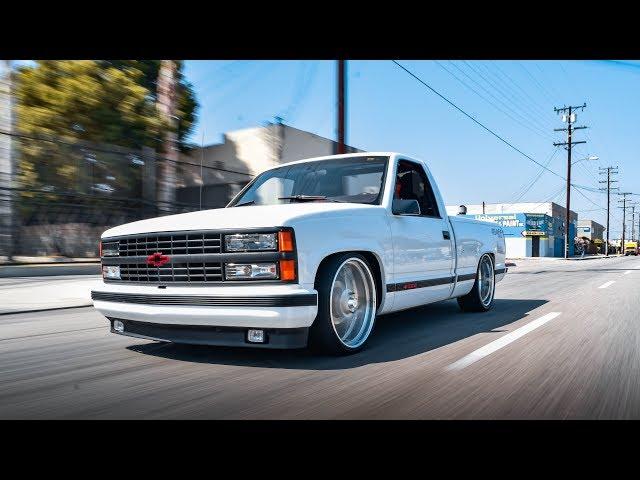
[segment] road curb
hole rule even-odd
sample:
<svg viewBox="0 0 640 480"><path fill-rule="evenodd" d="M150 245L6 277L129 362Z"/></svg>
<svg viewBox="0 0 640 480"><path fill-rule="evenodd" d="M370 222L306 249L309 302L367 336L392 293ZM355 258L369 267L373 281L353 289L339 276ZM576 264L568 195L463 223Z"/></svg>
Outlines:
<svg viewBox="0 0 640 480"><path fill-rule="evenodd" d="M65 263L63 264L57 263L52 264L22 265L6 265L0 266L0 278L19 277L49 276L72 275L100 275L101 271L100 263L91 263L73 264Z"/></svg>
<svg viewBox="0 0 640 480"><path fill-rule="evenodd" d="M77 308L81 308L92 307L93 303L79 305L75 306L55 307L39 309L24 310L5 312L0 312L0 316L31 313L51 311L71 309Z"/></svg>

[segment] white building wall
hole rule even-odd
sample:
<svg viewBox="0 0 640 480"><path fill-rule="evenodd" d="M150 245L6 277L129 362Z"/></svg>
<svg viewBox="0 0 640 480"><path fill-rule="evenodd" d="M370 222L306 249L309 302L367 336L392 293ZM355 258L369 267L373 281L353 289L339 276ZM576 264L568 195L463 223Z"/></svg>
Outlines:
<svg viewBox="0 0 640 480"><path fill-rule="evenodd" d="M531 242L529 239L522 237L524 238L505 237L506 257L509 258L517 258L526 257L531 255Z"/></svg>

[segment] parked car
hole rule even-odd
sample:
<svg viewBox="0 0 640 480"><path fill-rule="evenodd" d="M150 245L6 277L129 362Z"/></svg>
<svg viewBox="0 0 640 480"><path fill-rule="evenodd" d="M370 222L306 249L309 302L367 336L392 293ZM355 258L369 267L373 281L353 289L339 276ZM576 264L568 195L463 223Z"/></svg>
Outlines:
<svg viewBox="0 0 640 480"><path fill-rule="evenodd" d="M130 223L107 230L100 241L104 284L91 293L95 307L109 319L113 333L171 342L275 348L297 348L309 345L327 353L346 354L361 350L369 340L377 316L455 297L463 311L484 312L493 307L496 283L505 277L505 242L502 229L494 223L477 221L463 215L449 217L437 186L425 162L397 153L360 153L307 159L271 168L256 177L224 208L161 217Z"/></svg>

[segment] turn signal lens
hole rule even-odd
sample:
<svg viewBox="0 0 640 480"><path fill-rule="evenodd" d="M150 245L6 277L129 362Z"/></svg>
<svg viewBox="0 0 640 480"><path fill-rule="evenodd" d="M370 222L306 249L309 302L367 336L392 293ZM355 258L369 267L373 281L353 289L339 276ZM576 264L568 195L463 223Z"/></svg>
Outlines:
<svg viewBox="0 0 640 480"><path fill-rule="evenodd" d="M293 239L291 231L279 231L278 234L278 239L279 251L284 252L290 252L294 251L293 244Z"/></svg>
<svg viewBox="0 0 640 480"><path fill-rule="evenodd" d="M280 280L296 280L295 264L295 260L280 260Z"/></svg>

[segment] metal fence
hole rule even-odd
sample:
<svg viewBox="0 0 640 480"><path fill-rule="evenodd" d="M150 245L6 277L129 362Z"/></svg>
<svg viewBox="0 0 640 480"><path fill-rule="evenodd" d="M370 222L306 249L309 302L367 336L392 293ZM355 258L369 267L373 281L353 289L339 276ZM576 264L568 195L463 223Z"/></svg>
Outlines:
<svg viewBox="0 0 640 480"><path fill-rule="evenodd" d="M155 154L151 149L145 148L139 150L43 136L32 136L0 132L0 137L10 138L9 161L0 164L5 166L0 173L0 257L27 256L93 257L97 255L98 241L102 232L112 226L156 216L193 211L224 206L226 198L197 195L177 195L189 201L156 202L157 175L162 163L172 161ZM193 189L193 181L202 183L202 177L214 169L218 178L224 170L174 160L176 191ZM236 180L230 182L238 186Z"/></svg>

